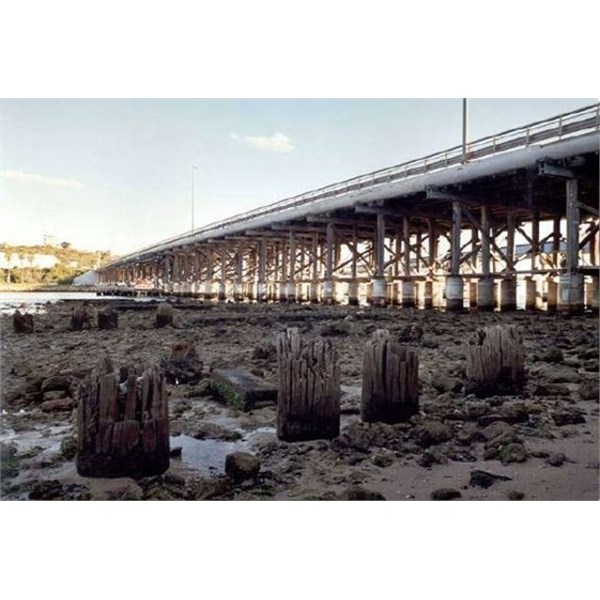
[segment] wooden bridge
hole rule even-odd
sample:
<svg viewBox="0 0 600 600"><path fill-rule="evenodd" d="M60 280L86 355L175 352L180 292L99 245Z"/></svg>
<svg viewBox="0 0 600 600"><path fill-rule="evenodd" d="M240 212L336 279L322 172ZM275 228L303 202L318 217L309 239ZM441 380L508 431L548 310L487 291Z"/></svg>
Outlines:
<svg viewBox="0 0 600 600"><path fill-rule="evenodd" d="M578 312L598 309L600 104L594 105L494 135L413 161L369 173L271 204L160 242L123 257L99 269L99 293L191 296L209 300L347 303L397 304L407 307L462 309L468 305L483 310L514 310L517 305L517 285L525 286L526 308Z"/></svg>

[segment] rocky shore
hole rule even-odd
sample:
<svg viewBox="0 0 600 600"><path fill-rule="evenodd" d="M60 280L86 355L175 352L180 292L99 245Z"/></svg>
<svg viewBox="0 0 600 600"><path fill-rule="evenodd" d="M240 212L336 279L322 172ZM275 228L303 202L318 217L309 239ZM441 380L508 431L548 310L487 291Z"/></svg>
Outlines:
<svg viewBox="0 0 600 600"><path fill-rule="evenodd" d="M186 301L174 303L174 325L155 329L155 302L92 301L92 313L110 304L118 313L118 329L98 330L92 317L92 329L70 330L73 302L60 302L35 317L35 334L14 334L10 315L1 316L2 456L2 499L218 499L253 500L257 499L518 500L599 500L598 381L598 322L595 316L567 318L548 314L452 314L385 308L215 304ZM169 471L158 477L103 479L80 477L75 469L77 390L79 383L105 354L122 367L139 362L161 363L169 371L171 455ZM305 336L328 336L339 351L342 388L341 436L333 440L295 443L278 442L275 432L276 406L268 401L247 411L223 398L214 382L214 370L238 367L260 379L266 387L276 387L277 370L274 336L292 325ZM366 339L377 329L385 329L419 352L420 413L403 425L365 424L359 418L363 350ZM521 395L480 398L465 391L465 340L476 328L494 324L514 324L523 334L527 380ZM169 365L174 348L195 347L189 365Z"/></svg>

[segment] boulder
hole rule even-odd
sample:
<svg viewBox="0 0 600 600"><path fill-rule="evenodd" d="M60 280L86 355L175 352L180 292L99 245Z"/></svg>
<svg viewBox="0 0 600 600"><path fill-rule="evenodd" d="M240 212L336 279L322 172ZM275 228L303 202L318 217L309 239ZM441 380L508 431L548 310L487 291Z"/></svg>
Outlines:
<svg viewBox="0 0 600 600"><path fill-rule="evenodd" d="M503 464L516 463L521 463L526 461L527 457L526 451L524 445L520 443L511 443L499 448L498 457Z"/></svg>
<svg viewBox="0 0 600 600"><path fill-rule="evenodd" d="M15 333L34 333L34 319L32 314L22 313L17 309L13 315L13 329Z"/></svg>
<svg viewBox="0 0 600 600"><path fill-rule="evenodd" d="M580 424L587 422L585 418L581 412L575 408L564 408L558 410L552 414L552 418L556 426L560 426Z"/></svg>
<svg viewBox="0 0 600 600"><path fill-rule="evenodd" d="M361 486L355 485L345 490L338 495L337 499L347 501L385 501L386 499L381 493L369 490Z"/></svg>
<svg viewBox="0 0 600 600"><path fill-rule="evenodd" d="M244 452L236 452L226 456L225 469L226 474L235 481L237 482L255 478L258 474L260 469L260 460L257 456Z"/></svg>
<svg viewBox="0 0 600 600"><path fill-rule="evenodd" d="M161 359L161 366L164 370L167 383L172 384L197 384L202 376L203 363L197 356L196 349L193 344L183 341L178 341L172 345L170 357Z"/></svg>
<svg viewBox="0 0 600 600"><path fill-rule="evenodd" d="M512 479L506 476L498 475L481 470L475 470L471 472L470 478L469 485L473 487L480 487L485 489L491 486L497 481L509 481Z"/></svg>
<svg viewBox="0 0 600 600"><path fill-rule="evenodd" d="M69 411L73 409L74 405L74 400L71 398L64 398L60 399L52 400L45 401L40 404L41 411L48 412Z"/></svg>
<svg viewBox="0 0 600 600"><path fill-rule="evenodd" d="M415 428L413 435L416 442L422 447L426 448L432 445L444 442L450 439L451 435L451 431L449 427L440 421L426 421Z"/></svg>
<svg viewBox="0 0 600 600"><path fill-rule="evenodd" d="M450 488L440 488L435 490L431 494L431 499L438 501L447 501L452 500L456 498L460 498L462 494L458 490Z"/></svg>

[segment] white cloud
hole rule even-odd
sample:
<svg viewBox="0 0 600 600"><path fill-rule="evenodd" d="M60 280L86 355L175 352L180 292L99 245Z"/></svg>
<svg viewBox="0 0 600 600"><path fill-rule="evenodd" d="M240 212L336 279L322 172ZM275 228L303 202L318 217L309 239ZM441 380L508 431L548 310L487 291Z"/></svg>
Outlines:
<svg viewBox="0 0 600 600"><path fill-rule="evenodd" d="M233 131L230 135L231 139L263 151L279 153L290 153L295 149L291 139L283 133L277 132L270 136L241 136Z"/></svg>
<svg viewBox="0 0 600 600"><path fill-rule="evenodd" d="M84 184L75 179L48 176L35 173L31 173L15 170L6 170L1 173L2 178L26 182L31 182L57 186L62 187L84 189Z"/></svg>

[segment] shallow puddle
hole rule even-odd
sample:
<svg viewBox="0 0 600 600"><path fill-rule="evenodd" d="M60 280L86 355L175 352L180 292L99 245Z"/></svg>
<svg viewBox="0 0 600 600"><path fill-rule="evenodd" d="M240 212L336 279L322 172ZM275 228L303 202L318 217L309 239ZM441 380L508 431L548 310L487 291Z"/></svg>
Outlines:
<svg viewBox="0 0 600 600"><path fill-rule="evenodd" d="M228 454L240 451L254 453L259 445L276 440L275 427L262 427L245 433L241 439L234 441L227 441L216 439L198 439L185 435L174 436L170 438L171 448L182 447L181 462L187 466L209 474L221 474L225 472L225 459Z"/></svg>

